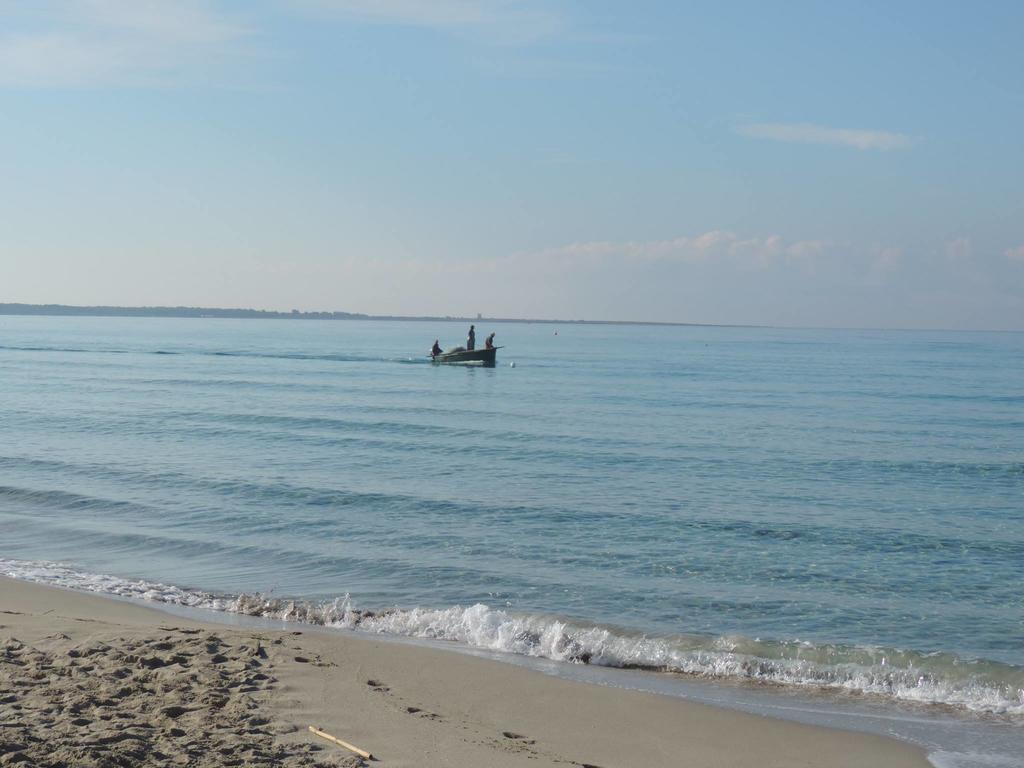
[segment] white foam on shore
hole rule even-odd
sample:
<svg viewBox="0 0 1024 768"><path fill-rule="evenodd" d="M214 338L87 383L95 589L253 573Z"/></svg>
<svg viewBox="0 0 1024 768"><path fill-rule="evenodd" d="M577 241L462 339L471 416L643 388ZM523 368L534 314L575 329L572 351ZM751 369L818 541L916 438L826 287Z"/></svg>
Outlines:
<svg viewBox="0 0 1024 768"><path fill-rule="evenodd" d="M331 601L313 602L277 598L259 594L223 595L159 583L87 573L56 563L0 559L0 574L22 580L152 602L405 637L450 641L478 648L564 662L674 672L709 679L742 680L882 696L897 701L944 705L972 712L1006 716L1015 719L1024 717L1024 669L996 662L966 660L952 655L852 646L818 645L805 642L769 642L740 637L650 636L535 614L518 614L478 604L466 607L365 610L356 607L348 595Z"/></svg>

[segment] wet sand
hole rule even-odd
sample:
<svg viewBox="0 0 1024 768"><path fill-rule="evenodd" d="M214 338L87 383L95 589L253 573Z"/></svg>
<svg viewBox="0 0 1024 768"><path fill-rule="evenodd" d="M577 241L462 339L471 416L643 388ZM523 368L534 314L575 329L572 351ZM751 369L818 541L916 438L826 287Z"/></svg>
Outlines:
<svg viewBox="0 0 1024 768"><path fill-rule="evenodd" d="M920 749L893 740L724 710L662 696L559 679L516 666L435 649L378 641L350 634L237 628L185 619L138 604L0 578L0 765L34 766L455 766L552 766L740 768L852 767L923 768L929 765ZM370 762L309 733L310 724L374 754Z"/></svg>

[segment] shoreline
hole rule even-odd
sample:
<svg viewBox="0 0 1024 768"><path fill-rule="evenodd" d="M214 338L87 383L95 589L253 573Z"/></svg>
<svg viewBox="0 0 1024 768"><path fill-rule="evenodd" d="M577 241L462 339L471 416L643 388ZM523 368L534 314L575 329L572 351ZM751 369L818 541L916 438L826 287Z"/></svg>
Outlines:
<svg viewBox="0 0 1024 768"><path fill-rule="evenodd" d="M478 603L466 606L359 608L345 598L308 600L298 597L275 597L257 592L218 593L156 581L96 574L47 561L23 561L0 558L0 573L16 579L155 606L169 613L221 624L320 631L345 630L379 640L433 644L435 648L479 654L508 664L519 660L532 668L549 662L559 666L559 676L594 679L580 670L593 668L598 675L616 671L643 675L642 682L625 682L620 686L694 699L692 693L681 693L678 686L767 684L767 689L812 700L818 695L860 697L865 707L931 707L934 715L947 707L958 716L1019 719L1021 702L1009 698L1019 687L1018 667L993 659L984 662L1004 675L1003 688L991 681L981 690L969 670L972 660L948 652L892 648L874 645L838 645L739 637L709 637L696 646L697 637L649 635L638 630L542 613L516 613ZM750 711L742 695L725 708ZM721 640L741 648L734 654L719 647ZM789 718L819 724L813 713ZM669 672L677 684L675 689L657 676ZM828 656L824 663L814 660L814 651L824 649ZM918 743L918 738L898 731L900 737ZM620 685L599 679L600 684Z"/></svg>
<svg viewBox="0 0 1024 768"><path fill-rule="evenodd" d="M753 715L657 694L607 687L547 675L531 669L459 653L356 636L307 631L257 629L196 620L130 601L0 577L0 643L15 638L26 647L61 658L82 644L161 643L173 652L195 641L192 630L214 635L229 648L251 648L255 640L270 653L265 662L269 682L247 694L266 720L264 741L297 753L278 758L282 765L329 758L336 765L358 765L338 746L309 753L309 749L326 744L305 731L311 724L374 753L381 765L514 766L522 765L661 766L808 766L921 768L930 765L922 749L894 739ZM65 714L49 732L74 737L73 716ZM51 677L49 696L59 699L72 693L60 687L74 677ZM117 650L102 653L94 666L117 672ZM150 722L156 734L183 729L171 723ZM0 706L4 721L12 721L11 702ZM161 744L172 747L178 742L169 736ZM232 741L224 749L242 749Z"/></svg>

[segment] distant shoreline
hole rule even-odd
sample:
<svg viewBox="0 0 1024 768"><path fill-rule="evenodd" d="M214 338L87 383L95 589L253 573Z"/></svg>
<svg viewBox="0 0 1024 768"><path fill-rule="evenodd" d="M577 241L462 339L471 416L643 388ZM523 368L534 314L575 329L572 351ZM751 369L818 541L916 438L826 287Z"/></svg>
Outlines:
<svg viewBox="0 0 1024 768"><path fill-rule="evenodd" d="M188 318L262 319L412 321L447 322L619 325L702 327L756 327L745 325L730 325L657 321L603 320L532 318L516 318L453 316L411 316L377 315L336 311L326 312L305 312L294 310L287 312L268 310L227 308L178 307L161 307L78 306L54 304L0 303L0 315L25 316L162 317Z"/></svg>
<svg viewBox="0 0 1024 768"><path fill-rule="evenodd" d="M176 307L155 306L151 307L83 306L54 304L0 303L0 316L109 317L259 319L390 321L450 322L469 323L509 323L563 325L597 325L714 328L782 329L791 330L822 330L969 333L1024 333L1024 329L994 328L892 327L808 325L804 326L743 323L708 323L632 320L605 320L468 316L420 316L378 315L337 311L310 312L228 308Z"/></svg>

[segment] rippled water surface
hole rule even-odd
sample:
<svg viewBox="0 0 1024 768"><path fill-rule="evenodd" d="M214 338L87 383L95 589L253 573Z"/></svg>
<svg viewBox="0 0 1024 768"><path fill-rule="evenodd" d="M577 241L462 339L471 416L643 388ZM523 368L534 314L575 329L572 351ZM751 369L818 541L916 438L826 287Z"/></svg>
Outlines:
<svg viewBox="0 0 1024 768"><path fill-rule="evenodd" d="M516 324L480 325L503 345L496 369L432 366L424 353L436 336L448 347L464 339L463 323L0 317L0 554L13 574L63 562L84 580L93 573L199 590L215 599L255 593L275 612L274 598L298 598L326 622L362 622L360 609L401 608L386 614L379 631L438 637L541 656L828 686L1009 716L1024 714L1024 334Z"/></svg>

